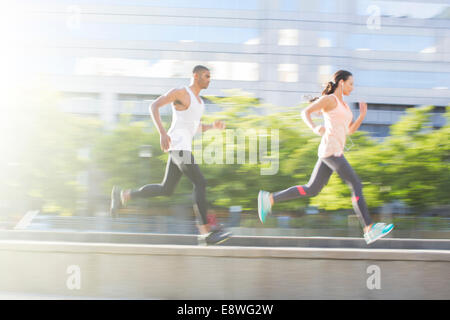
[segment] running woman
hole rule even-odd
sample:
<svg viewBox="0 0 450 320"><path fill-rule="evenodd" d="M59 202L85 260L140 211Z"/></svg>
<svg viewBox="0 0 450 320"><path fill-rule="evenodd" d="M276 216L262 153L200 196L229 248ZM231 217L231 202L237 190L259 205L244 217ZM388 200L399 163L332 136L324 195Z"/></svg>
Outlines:
<svg viewBox="0 0 450 320"><path fill-rule="evenodd" d="M346 135L350 135L358 130L367 112L367 104L363 102L359 103L360 115L356 121L352 122L353 115L349 107L343 100L344 95L349 96L353 89L353 76L349 71L339 70L333 76L334 81L330 81L320 97L312 100L310 105L302 111L302 119L313 132L322 137L318 150L318 159L309 181L306 185L297 185L281 191L272 193L261 190L258 196L258 212L260 220L264 223L274 203L304 197L312 197L317 195L328 182L331 174L335 171L351 189L353 207L363 227L364 237L367 245L388 234L395 227L390 224L372 222L363 194L361 181L344 156L344 148L346 140ZM315 125L311 118L311 113L322 112L324 120L324 125Z"/></svg>
<svg viewBox="0 0 450 320"><path fill-rule="evenodd" d="M208 88L210 81L210 70L201 64L194 67L190 86L172 89L154 101L150 107L151 116L156 127L159 132L161 149L169 154L165 175L161 184L147 184L136 190L127 189L123 190L118 187L113 187L111 198L111 215L116 216L117 210L125 206L131 199L140 198L146 198L158 196L171 196L183 174L187 176L193 184L194 190L194 211L197 217L197 224L200 234L198 238L200 244L217 244L223 242L229 238L230 234L221 227L217 228L210 225L207 218L206 187L206 181L192 155L192 141L199 128L202 132L211 129L225 129L225 124L220 121L216 121L212 124L201 124L201 118L205 108L203 100L199 96L201 90ZM172 103L172 121L170 129L166 132L161 120L159 108Z"/></svg>

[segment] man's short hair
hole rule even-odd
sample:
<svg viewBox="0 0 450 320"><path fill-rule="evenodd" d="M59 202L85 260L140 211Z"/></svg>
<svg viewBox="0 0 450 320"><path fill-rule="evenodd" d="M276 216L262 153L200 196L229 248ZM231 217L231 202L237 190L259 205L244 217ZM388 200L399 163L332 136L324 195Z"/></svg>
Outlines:
<svg viewBox="0 0 450 320"><path fill-rule="evenodd" d="M202 65L198 65L196 66L195 66L192 72L193 74L195 73L199 73L204 71L208 71L210 70L206 67Z"/></svg>

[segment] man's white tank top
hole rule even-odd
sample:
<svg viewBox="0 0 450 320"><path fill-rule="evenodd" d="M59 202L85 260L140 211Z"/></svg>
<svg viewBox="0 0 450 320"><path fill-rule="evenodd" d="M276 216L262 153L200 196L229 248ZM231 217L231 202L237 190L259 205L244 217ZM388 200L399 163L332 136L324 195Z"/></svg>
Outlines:
<svg viewBox="0 0 450 320"><path fill-rule="evenodd" d="M185 90L190 94L190 104L187 110L179 111L177 110L172 102L172 121L170 129L167 131L171 139L171 144L169 150L183 150L192 151L192 143L194 135L196 134L199 127L201 118L205 108L203 100L200 97L200 103L189 87L185 87Z"/></svg>

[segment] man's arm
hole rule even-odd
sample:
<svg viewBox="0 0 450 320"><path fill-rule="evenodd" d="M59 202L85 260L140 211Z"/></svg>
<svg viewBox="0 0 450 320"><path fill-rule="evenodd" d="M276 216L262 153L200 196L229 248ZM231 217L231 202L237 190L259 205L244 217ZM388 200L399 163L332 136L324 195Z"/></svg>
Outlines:
<svg viewBox="0 0 450 320"><path fill-rule="evenodd" d="M149 110L153 121L157 129L160 134L160 141L162 151L167 151L169 149L171 141L162 123L159 110L162 107L177 100L179 93L179 89L173 89L158 98L150 105Z"/></svg>
<svg viewBox="0 0 450 320"><path fill-rule="evenodd" d="M200 126L201 132L204 132L211 129L225 129L225 125L222 121L218 120L217 120L212 124L204 124L202 122Z"/></svg>
<svg viewBox="0 0 450 320"><path fill-rule="evenodd" d="M159 108L163 107L164 106L177 100L178 96L178 90L180 89L172 89L164 95L161 96L154 101L153 102L150 106L149 110L153 121L159 133L161 134L166 132L162 124L161 117L160 118Z"/></svg>

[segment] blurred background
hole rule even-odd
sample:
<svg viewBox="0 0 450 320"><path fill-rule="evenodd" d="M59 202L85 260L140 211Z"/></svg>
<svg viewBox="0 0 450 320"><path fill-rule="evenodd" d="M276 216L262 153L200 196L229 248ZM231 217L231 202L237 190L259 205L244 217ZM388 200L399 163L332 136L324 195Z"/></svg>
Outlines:
<svg viewBox="0 0 450 320"><path fill-rule="evenodd" d="M211 223L222 223L242 234L273 235L361 236L361 228L352 208L349 188L335 174L319 196L278 204L264 226L257 219L257 194L260 189L276 191L307 182L317 159L319 140L304 124L299 115L310 97L318 96L335 71L345 68L354 74L355 91L346 100L357 118L359 114L358 101L368 102L368 112L364 122L348 143L346 156L363 182L365 198L376 220L391 221L397 225L392 235L400 237L450 238L450 126L450 8L448 1L288 0L205 1L201 0L20 0L1 4L1 85L0 229L13 229L29 213L28 229L103 230L125 232L196 233L190 183L184 176L173 197L134 201L115 219L109 219L110 192L113 185L134 189L149 183L159 183L163 179L167 155L160 150L159 137L147 110L152 101L172 88L189 85L192 68L199 63L210 68L212 80L209 88L201 93L206 104L205 123L218 119L225 121L228 129L266 129L279 131L279 169L275 175L260 175L261 164L202 164L201 168L208 183L207 194ZM171 123L171 108L167 106L160 110L167 129ZM241 147L249 149L250 141ZM196 143L206 137L198 136Z"/></svg>

